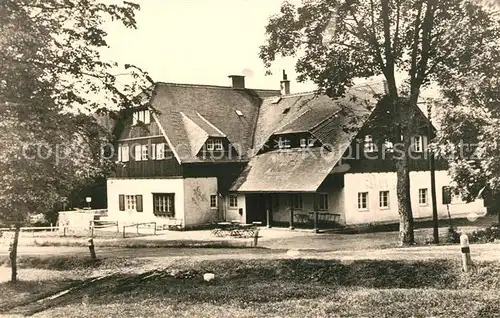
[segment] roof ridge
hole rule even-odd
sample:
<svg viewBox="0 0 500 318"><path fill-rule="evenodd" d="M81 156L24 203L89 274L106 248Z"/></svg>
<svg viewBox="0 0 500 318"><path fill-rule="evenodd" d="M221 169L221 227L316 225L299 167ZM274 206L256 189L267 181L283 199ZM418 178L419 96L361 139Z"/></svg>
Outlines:
<svg viewBox="0 0 500 318"><path fill-rule="evenodd" d="M178 83L168 82L162 82L158 81L160 82L156 82L156 84L161 85L171 86L188 87L210 88L218 89L239 90L250 90L259 91L274 92L278 92L279 94L279 90L275 89L271 89L249 88L234 88L230 86L215 85L203 84Z"/></svg>

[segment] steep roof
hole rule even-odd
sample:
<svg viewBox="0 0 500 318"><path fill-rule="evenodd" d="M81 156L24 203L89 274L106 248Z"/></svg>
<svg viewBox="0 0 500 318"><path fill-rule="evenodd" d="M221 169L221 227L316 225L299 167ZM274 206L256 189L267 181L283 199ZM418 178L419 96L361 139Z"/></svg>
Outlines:
<svg viewBox="0 0 500 318"><path fill-rule="evenodd" d="M377 105L379 95L383 94L383 85L366 85L351 88L344 98L334 100L326 96L312 93L285 97L277 103L269 99L265 101L260 113L255 139L255 147L261 147L271 135L276 134L303 132L310 132L324 144L328 150L322 148L281 150L274 150L254 156L238 179L233 184L230 190L241 192L314 192L331 172Z"/></svg>
<svg viewBox="0 0 500 318"><path fill-rule="evenodd" d="M279 98L268 98L264 100L260 110L255 132L254 141L254 148L257 152L273 134L281 134L303 132L317 133L323 137L315 136L325 143L330 143L332 138L337 138L334 134L330 136L325 133L337 128L331 125L340 123L335 118L335 114L343 118L342 123L347 124L350 119L354 119L353 122L361 122L370 112L377 102L377 97L384 92L383 83L371 83L351 87L346 93L344 98L333 99L325 95L313 92L283 96Z"/></svg>
<svg viewBox="0 0 500 318"><path fill-rule="evenodd" d="M275 150L258 155L251 160L231 187L231 191L246 192L315 192L341 157L342 153L329 152L319 148L305 150L303 149Z"/></svg>
<svg viewBox="0 0 500 318"><path fill-rule="evenodd" d="M165 83L157 83L151 98L151 106L160 113L156 116L168 139L174 148L181 162L199 162L204 160L197 157L193 151L199 147L200 140L191 140L204 135L203 131L208 136L225 136L238 149L246 150L251 148L253 132L256 124L258 111L263 99L267 97L277 95L279 91L271 90L237 89L230 87ZM247 153L242 153L243 160ZM236 111L242 112L239 116Z"/></svg>

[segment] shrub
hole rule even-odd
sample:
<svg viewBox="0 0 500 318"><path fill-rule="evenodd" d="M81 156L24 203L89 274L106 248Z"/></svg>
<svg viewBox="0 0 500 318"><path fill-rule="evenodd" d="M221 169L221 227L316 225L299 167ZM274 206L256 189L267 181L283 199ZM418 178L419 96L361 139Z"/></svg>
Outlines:
<svg viewBox="0 0 500 318"><path fill-rule="evenodd" d="M499 224L493 224L493 225L484 229L478 230L472 232L468 240L472 243L488 243L493 242L497 239L500 239L500 229Z"/></svg>

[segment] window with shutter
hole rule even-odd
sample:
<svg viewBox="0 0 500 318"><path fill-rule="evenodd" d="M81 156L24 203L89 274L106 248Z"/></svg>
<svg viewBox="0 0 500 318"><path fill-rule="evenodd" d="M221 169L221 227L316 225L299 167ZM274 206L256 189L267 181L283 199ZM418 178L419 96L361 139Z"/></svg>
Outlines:
<svg viewBox="0 0 500 318"><path fill-rule="evenodd" d="M129 160L129 155L130 155L129 151L129 147L128 145L124 145L123 147L122 145L121 152L122 150L121 158L123 162L128 162Z"/></svg>
<svg viewBox="0 0 500 318"><path fill-rule="evenodd" d="M119 211L125 211L125 195L121 194L119 196Z"/></svg>
<svg viewBox="0 0 500 318"><path fill-rule="evenodd" d="M156 149L157 152L156 157L157 160L163 160L164 158L165 148L165 144L163 143L159 143L161 144L157 144Z"/></svg>
<svg viewBox="0 0 500 318"><path fill-rule="evenodd" d="M141 195L136 195L136 211L139 212L143 212L143 196Z"/></svg>
<svg viewBox="0 0 500 318"><path fill-rule="evenodd" d="M135 161L141 161L142 159L141 145L135 145L134 150L134 157Z"/></svg>

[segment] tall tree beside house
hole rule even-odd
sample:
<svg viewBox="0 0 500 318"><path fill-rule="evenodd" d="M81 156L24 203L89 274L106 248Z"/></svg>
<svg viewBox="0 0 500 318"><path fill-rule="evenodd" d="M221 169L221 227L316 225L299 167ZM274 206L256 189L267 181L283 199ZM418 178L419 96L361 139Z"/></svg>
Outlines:
<svg viewBox="0 0 500 318"><path fill-rule="evenodd" d="M439 102L438 107L442 110L440 114L440 129L435 146L440 155L449 162L451 176L455 183L455 193L468 203L480 196L484 198L488 206L498 213L500 223L500 149L497 145L500 145L500 113L498 108L500 104L499 83L496 77L484 77L478 81L474 81L465 87L460 96L446 96L446 103Z"/></svg>
<svg viewBox="0 0 500 318"><path fill-rule="evenodd" d="M333 98L343 95L347 87L352 86L355 79L381 75L386 79L393 122L389 123L389 137L394 144L401 144L409 150L412 133L415 129L413 119L422 88L434 81L452 91L471 74L483 74L488 71L487 65L498 61L499 51L497 44L500 36L500 28L497 15L492 8L472 0L306 0L299 8L285 1L279 13L271 17L266 28L267 39L259 55L269 69L277 56L300 56L296 65L299 81L310 80L317 84L319 88ZM400 218L400 244L405 245L414 243L412 210L409 187L409 159L406 150L405 155L399 156L396 162L398 207ZM395 79L402 75L404 84L399 90Z"/></svg>
<svg viewBox="0 0 500 318"><path fill-rule="evenodd" d="M0 3L0 114L1 143L2 151L0 163L2 174L0 181L0 218L15 225L16 232L11 254L12 272L12 281L16 281L16 256L19 228L29 213L41 211L50 207L71 189L84 183L106 171L107 162L102 162L100 133L96 122L82 112L88 113L105 111L110 107L132 107L140 103L140 95L152 82L146 73L131 65L120 66L116 63L104 61L100 55L100 49L107 46L104 23L113 20L121 22L127 28L136 28L135 13L139 6L130 2L124 2L120 5L93 0L5 0ZM118 81L118 72L123 74L123 67L127 72L126 82Z"/></svg>

